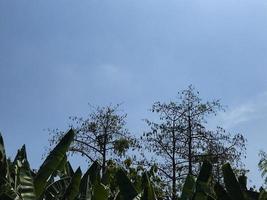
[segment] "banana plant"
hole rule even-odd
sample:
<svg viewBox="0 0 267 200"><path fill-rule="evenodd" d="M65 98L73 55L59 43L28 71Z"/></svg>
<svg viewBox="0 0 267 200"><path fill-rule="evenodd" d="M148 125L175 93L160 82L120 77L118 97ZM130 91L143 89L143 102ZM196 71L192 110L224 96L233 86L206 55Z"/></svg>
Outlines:
<svg viewBox="0 0 267 200"><path fill-rule="evenodd" d="M143 192L141 196L141 200L157 200L156 194L155 193L154 188L150 180L150 177L149 177L147 172L144 172L143 175L142 180Z"/></svg>
<svg viewBox="0 0 267 200"><path fill-rule="evenodd" d="M72 141L74 137L74 131L70 129L56 146L49 154L40 168L36 174L31 171L29 163L27 159L26 150L25 145L19 150L13 162L8 164L6 157L3 139L0 134L0 199L7 200L37 200L42 199L46 189L49 184L49 179L54 172L60 167L60 164L64 158ZM9 169L13 169L10 174Z"/></svg>
<svg viewBox="0 0 267 200"><path fill-rule="evenodd" d="M69 130L55 147L49 154L37 172L31 170L27 157L25 144L19 149L13 162L6 157L5 149L3 139L0 133L0 200L157 200L151 176L149 172L145 172L138 174L138 185L132 175L128 173L123 169L114 164L112 170L108 170L102 174L100 165L96 160L83 175L79 167L75 172L68 161L66 154L73 139L75 134L73 130ZM213 187L212 178L212 166L209 162L204 161L201 167L199 174L196 179L193 175L188 175L185 181L179 200L267 200L267 193L263 188L260 192L254 191L247 190L247 177L241 176L237 179L229 163L222 166L224 181L224 187L217 182Z"/></svg>
<svg viewBox="0 0 267 200"><path fill-rule="evenodd" d="M208 161L204 161L201 167L200 172L198 176L196 182L194 177L195 176L193 176L189 174L186 179L183 187L182 192L180 199L181 200L209 200L214 199L212 195L212 192L210 188L210 183L212 171L212 166Z"/></svg>
<svg viewBox="0 0 267 200"><path fill-rule="evenodd" d="M4 143L2 135L0 133L0 199L10 200L15 199L17 195L15 190L13 189L12 184L13 186L13 182L11 179L9 171L9 167L6 156Z"/></svg>
<svg viewBox="0 0 267 200"><path fill-rule="evenodd" d="M27 159L26 150L25 145L23 145L21 149L18 152L16 157L14 161L15 163L15 173L16 177L15 182L15 189L22 200L35 200L36 198L34 182L31 171L30 166Z"/></svg>
<svg viewBox="0 0 267 200"><path fill-rule="evenodd" d="M47 157L39 169L34 179L35 190L36 192L36 197L39 198L43 193L45 189L49 178L60 166L61 162L65 157L66 153L68 150L70 145L74 138L74 132L72 129L66 133L65 135Z"/></svg>
<svg viewBox="0 0 267 200"><path fill-rule="evenodd" d="M181 195L180 200L191 200L193 197L195 190L196 185L194 176L193 176L189 174L190 175L187 175L182 191Z"/></svg>
<svg viewBox="0 0 267 200"><path fill-rule="evenodd" d="M264 190L260 193L256 191L251 190L247 190L247 178L245 175L241 175L237 179L229 163L225 163L222 167L224 182L225 188L221 185L218 183L215 184L214 189L215 192L218 200L262 200L267 199L266 194Z"/></svg>
<svg viewBox="0 0 267 200"><path fill-rule="evenodd" d="M109 195L109 191L107 187L103 184L101 182L101 175L100 177L101 166L97 163L99 162L95 161L83 176L81 182L80 189L80 193L79 200L108 200Z"/></svg>
<svg viewBox="0 0 267 200"><path fill-rule="evenodd" d="M229 196L230 196L231 199L236 200L246 200L245 196L241 188L240 184L236 178L236 177L229 163L228 163L224 165L223 164L222 168L224 180L225 186Z"/></svg>
<svg viewBox="0 0 267 200"><path fill-rule="evenodd" d="M72 177L70 182L62 198L62 200L66 200L65 199L69 200L73 200L77 197L79 193L79 189L82 173L80 168L78 168Z"/></svg>
<svg viewBox="0 0 267 200"><path fill-rule="evenodd" d="M119 189L119 192L117 197L116 200L124 200L128 199L129 200L133 200L138 194L138 193L129 179L126 174L123 170L124 169L119 169L116 174L116 178Z"/></svg>

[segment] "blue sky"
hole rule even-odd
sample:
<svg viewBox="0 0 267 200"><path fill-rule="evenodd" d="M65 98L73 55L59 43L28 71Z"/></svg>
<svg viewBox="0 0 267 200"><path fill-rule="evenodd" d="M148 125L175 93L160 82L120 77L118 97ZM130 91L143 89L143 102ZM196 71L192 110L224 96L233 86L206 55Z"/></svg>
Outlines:
<svg viewBox="0 0 267 200"><path fill-rule="evenodd" d="M128 114L128 127L135 134L140 134L146 125L140 120L149 116L148 110L154 101L160 100L165 101L175 98L177 92L192 84L199 90L203 99L219 98L224 105L228 105L228 110L212 120L212 124L218 124L235 133L239 132L244 133L248 140L246 165L251 170L250 174L251 184L261 185L262 181L257 165L259 159L257 155L260 149L267 151L267 44L267 2L263 0L120 0L48 0L44 1L16 0L0 0L0 129L4 137L8 154L13 156L18 148L25 143L27 147L31 164L35 168L39 167L40 160L48 141L47 128L55 128L66 129L69 115L87 116L89 110L88 102L97 105L123 102L123 108ZM80 159L79 164L84 164Z"/></svg>

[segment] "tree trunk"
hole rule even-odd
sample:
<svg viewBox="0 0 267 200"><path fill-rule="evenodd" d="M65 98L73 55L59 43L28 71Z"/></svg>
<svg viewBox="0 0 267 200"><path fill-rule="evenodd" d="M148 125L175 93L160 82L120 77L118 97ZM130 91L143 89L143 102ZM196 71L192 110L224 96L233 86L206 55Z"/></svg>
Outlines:
<svg viewBox="0 0 267 200"><path fill-rule="evenodd" d="M105 132L104 136L103 145L103 152L102 167L102 175L105 173L106 169L106 153L107 149L106 151L107 146L106 148L107 144L107 135Z"/></svg>
<svg viewBox="0 0 267 200"><path fill-rule="evenodd" d="M188 171L189 175L190 175L194 174L192 172L192 131L191 118L189 114L188 119L188 135L189 139L188 146L188 158L189 166Z"/></svg>
<svg viewBox="0 0 267 200"><path fill-rule="evenodd" d="M103 133L104 131L103 147L103 155L102 170L102 176L105 173L106 169L106 157L107 149L108 137L109 121L109 116L107 113L105 117L106 119L106 124L104 126Z"/></svg>
<svg viewBox="0 0 267 200"><path fill-rule="evenodd" d="M172 152L172 200L176 200L176 165L175 158L176 142L175 134L174 125L174 121L173 123L172 138L172 144L173 142L172 147L173 147Z"/></svg>

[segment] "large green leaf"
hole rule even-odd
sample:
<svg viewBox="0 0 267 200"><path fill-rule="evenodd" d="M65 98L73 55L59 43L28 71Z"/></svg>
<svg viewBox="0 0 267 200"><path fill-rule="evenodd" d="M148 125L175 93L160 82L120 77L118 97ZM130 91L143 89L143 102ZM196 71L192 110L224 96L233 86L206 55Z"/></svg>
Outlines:
<svg viewBox="0 0 267 200"><path fill-rule="evenodd" d="M80 184L82 173L80 168L78 168L71 179L71 181L65 192L64 196L63 196L62 200L74 200L77 195L79 194L79 190Z"/></svg>
<svg viewBox="0 0 267 200"><path fill-rule="evenodd" d="M66 175L72 177L74 175L74 171L69 161L67 161L65 168L66 172Z"/></svg>
<svg viewBox="0 0 267 200"><path fill-rule="evenodd" d="M95 184L96 182L100 182L100 175L101 167L97 161L95 161L88 170L85 174L85 175L88 174L90 179L91 184Z"/></svg>
<svg viewBox="0 0 267 200"><path fill-rule="evenodd" d="M1 133L0 134L0 186L5 184L8 179L8 168L6 156L5 150L4 143Z"/></svg>
<svg viewBox="0 0 267 200"><path fill-rule="evenodd" d="M92 196L92 187L90 185L90 181L88 173L86 176L85 174L82 178L80 186L80 199L83 200L91 200Z"/></svg>
<svg viewBox="0 0 267 200"><path fill-rule="evenodd" d="M23 200L36 200L35 191L33 180L31 173L31 171L27 158L26 154L26 150L25 145L23 145L18 156L19 156L16 161L16 165L18 173L17 176L18 176L17 179L18 180L17 184L17 188L16 188L19 194Z"/></svg>
<svg viewBox="0 0 267 200"><path fill-rule="evenodd" d="M66 171L67 159L67 155L65 154L63 158L59 164L57 168L58 169L54 171L51 176L53 178L57 176L61 177L64 178L62 177L67 177L69 176Z"/></svg>
<svg viewBox="0 0 267 200"><path fill-rule="evenodd" d="M136 190L131 182L125 173L122 169L119 169L116 174L116 179L119 187L120 193L120 199L123 200L131 200L135 198L138 194Z"/></svg>
<svg viewBox="0 0 267 200"><path fill-rule="evenodd" d="M247 175L246 177L243 173L243 175L239 176L238 179L239 184L242 190L245 191L247 190Z"/></svg>
<svg viewBox="0 0 267 200"><path fill-rule="evenodd" d="M92 200L108 200L108 190L103 184L98 182L98 184L97 182L94 186L93 184L93 189Z"/></svg>
<svg viewBox="0 0 267 200"><path fill-rule="evenodd" d="M262 191L261 191L259 196L259 200L267 200L267 193L263 188Z"/></svg>
<svg viewBox="0 0 267 200"><path fill-rule="evenodd" d="M193 199L194 200L208 200L208 196L204 193L200 192L196 192L198 193L195 193L195 195Z"/></svg>
<svg viewBox="0 0 267 200"><path fill-rule="evenodd" d="M51 174L57 169L69 148L70 145L73 140L74 136L74 132L71 128L68 132L60 141L56 146L50 153L45 160L38 171L34 180L36 194L37 198L44 192L44 189L47 183L47 181Z"/></svg>
<svg viewBox="0 0 267 200"><path fill-rule="evenodd" d="M12 181L9 172L9 166L6 157L4 142L1 133L0 134L0 199L3 200L9 200L14 199L19 197L19 196L14 189L11 184L12 184Z"/></svg>
<svg viewBox="0 0 267 200"><path fill-rule="evenodd" d="M216 194L217 200L231 200L231 199L223 187L218 183L216 183L214 187L214 190Z"/></svg>
<svg viewBox="0 0 267 200"><path fill-rule="evenodd" d="M193 196L195 191L195 180L193 176L191 175L187 175L182 191L181 198L181 200L188 200L192 199Z"/></svg>
<svg viewBox="0 0 267 200"><path fill-rule="evenodd" d="M210 162L206 161L204 161L201 167L199 174L197 178L197 182L201 182L208 183L211 177L212 171L212 166Z"/></svg>
<svg viewBox="0 0 267 200"><path fill-rule="evenodd" d="M222 169L223 173L224 181L226 189L227 190L230 197L234 200L245 200L245 198L242 191L238 181L237 180L233 171L229 163L223 165Z"/></svg>
<svg viewBox="0 0 267 200"><path fill-rule="evenodd" d="M143 193L141 197L141 200L155 200L157 199L155 194L154 189L152 185L149 177L147 173L145 172L143 175L142 180L144 189Z"/></svg>
<svg viewBox="0 0 267 200"><path fill-rule="evenodd" d="M80 189L80 198L83 200L90 200L92 196L92 185L99 183L100 179L100 170L101 168L97 161L95 161L86 172L83 176L81 180Z"/></svg>
<svg viewBox="0 0 267 200"><path fill-rule="evenodd" d="M201 167L199 174L197 178L196 185L196 191L193 198L195 200L206 200L209 198L210 188L209 184L210 182L212 171L212 166L209 161L204 161Z"/></svg>
<svg viewBox="0 0 267 200"><path fill-rule="evenodd" d="M71 177L64 177L66 178L62 178L52 183L45 189L44 198L46 200L58 200L62 198L71 180Z"/></svg>
<svg viewBox="0 0 267 200"><path fill-rule="evenodd" d="M7 182L6 184L2 185L1 184L0 191L0 199L3 200L9 200L20 199L20 196L19 195L9 183Z"/></svg>

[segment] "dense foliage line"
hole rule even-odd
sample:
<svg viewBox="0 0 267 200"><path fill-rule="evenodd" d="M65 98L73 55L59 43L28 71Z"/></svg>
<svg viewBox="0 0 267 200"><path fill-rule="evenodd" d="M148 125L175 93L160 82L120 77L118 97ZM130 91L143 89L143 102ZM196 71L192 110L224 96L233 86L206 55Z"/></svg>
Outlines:
<svg viewBox="0 0 267 200"><path fill-rule="evenodd" d="M0 153L1 157L0 164L1 169L0 174L0 200L26 200L30 199L35 200L144 200L169 199L167 198L157 197L155 191L154 184L151 180L151 173L145 170L140 174L141 180L139 187L133 183L127 171L114 163L107 167L106 174L101 173L101 167L96 160L87 171L82 175L80 168L74 171L66 158L66 154L74 137L75 133L73 130L69 130L55 147L49 154L37 172L33 171L30 167L27 158L25 145L19 150L13 162L7 159L2 136L0 136ZM242 176L237 179L229 163L223 165L222 169L224 185L213 182L212 165L209 161L203 161L202 165L196 179L190 172L186 178L180 195L175 198L179 200L267 200L267 192L262 188L260 192L247 190L246 183L246 177Z"/></svg>

